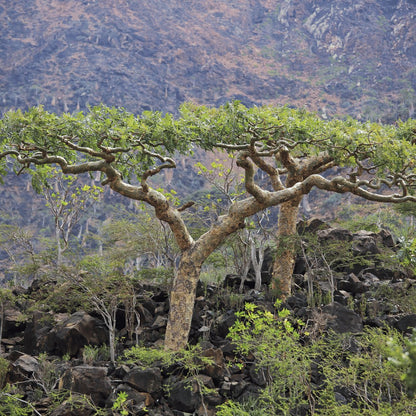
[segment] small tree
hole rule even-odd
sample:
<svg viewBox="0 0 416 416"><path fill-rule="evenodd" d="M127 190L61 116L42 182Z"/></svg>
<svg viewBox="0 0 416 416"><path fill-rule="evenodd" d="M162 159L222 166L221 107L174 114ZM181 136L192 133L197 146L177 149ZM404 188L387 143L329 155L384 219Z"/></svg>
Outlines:
<svg viewBox="0 0 416 416"><path fill-rule="evenodd" d="M47 206L52 216L54 223L54 237L57 250L57 266L62 265L64 252L68 249L70 234L74 228L80 221L82 216L89 206L98 200L102 189L95 185L81 184L77 183L77 177L70 175L65 176L55 168L51 167L49 171L45 168L38 179L35 171L34 178L32 182L45 198Z"/></svg>
<svg viewBox="0 0 416 416"><path fill-rule="evenodd" d="M172 233L166 225L151 214L148 209L144 208L132 213L121 209L116 217L112 217L104 224L102 232L103 248L113 248L107 251L108 255L112 257L125 260L125 267L129 267L130 271L141 269L141 262L148 264L150 268L157 268L161 267L174 269L180 255L180 251L175 243Z"/></svg>
<svg viewBox="0 0 416 416"><path fill-rule="evenodd" d="M92 308L100 314L109 332L109 342L110 358L113 363L115 362L117 312L122 304L132 302L135 306L135 293L132 281L129 277L117 272L117 265L110 262L106 262L105 258L98 256L86 256L80 263L81 270L74 275L72 270L68 276L74 286L82 291L85 296L84 302L84 306Z"/></svg>
<svg viewBox="0 0 416 416"><path fill-rule="evenodd" d="M35 247L35 240L36 240L34 231L26 227L21 227L5 223L0 225L0 249L4 251L8 258L4 268L8 273L13 275L14 284L28 284L22 278L23 275L32 275L38 268L40 264L39 256L36 252Z"/></svg>
<svg viewBox="0 0 416 416"><path fill-rule="evenodd" d="M3 332L4 326L5 312L5 308L8 303L14 299L11 289L7 288L0 288L0 356L1 354L1 347Z"/></svg>
<svg viewBox="0 0 416 416"><path fill-rule="evenodd" d="M240 105L211 109L200 107L186 107L193 114L192 131L202 143L206 141L237 155L237 165L246 170L245 190L258 201L262 201L274 192L278 193L313 183L313 185L280 203L276 241L278 254L273 269L272 289L284 299L291 294L291 285L295 256L296 226L299 208L303 198L315 186L323 190L338 193L350 193L371 201L397 203L408 201L414 204L415 200L410 194L415 178L414 148L416 132L416 120L400 121L394 126L387 126L374 123L360 123L353 119L325 121L303 110L293 110L286 107L280 108L267 107L247 109ZM269 178L270 190L262 189L254 184L254 173L256 168Z"/></svg>

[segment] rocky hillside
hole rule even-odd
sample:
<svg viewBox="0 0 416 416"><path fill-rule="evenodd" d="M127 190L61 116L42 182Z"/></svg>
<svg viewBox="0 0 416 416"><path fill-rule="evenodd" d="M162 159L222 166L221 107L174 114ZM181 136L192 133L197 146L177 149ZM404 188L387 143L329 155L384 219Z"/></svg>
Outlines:
<svg viewBox="0 0 416 416"><path fill-rule="evenodd" d="M2 29L0 48L0 111L39 104L58 112L82 109L88 104L105 103L109 105L123 106L134 112L150 109L175 112L182 101L191 100L204 104L221 104L229 100L238 99L249 105L267 103L303 106L327 116L345 114L366 118L377 118L383 115L387 120L399 115L406 118L414 112L416 81L416 2L412 0L333 0L209 0L202 2L194 0L144 0L84 0L39 0L28 2L10 1L0 3L0 22Z"/></svg>
<svg viewBox="0 0 416 416"><path fill-rule="evenodd" d="M78 304L80 296L65 284L65 301L53 303L44 301L59 295L60 278L34 281L30 289L14 288L15 302L6 304L0 373L0 388L7 381L15 387L7 396L0 394L0 413L5 407L6 399L19 392L15 406L32 405L37 415L54 416L130 415L173 416L195 415L199 416L230 415L274 415L272 404L286 406L287 414L298 416L356 414L356 408L369 410L367 414L411 415L416 409L416 400L406 401L400 369L391 367L386 344L389 339L399 340L416 325L415 302L415 275L388 260L397 253L392 236L386 230L376 233L361 231L354 233L315 221L299 224L305 237L311 232L317 234L320 246L349 248L340 257L349 253L361 261L352 264L345 262L330 271L323 262L316 262L316 253L312 247L296 262L296 293L287 301L285 313L279 315L264 286L261 292L253 290L253 281L248 279L241 294L226 286L199 285L192 326L189 351L170 358L159 348L163 343L168 305L168 292L149 282L137 281L134 290L136 316L141 318L133 333L129 332L127 304L121 305L116 321L118 359L113 363L109 362L107 342L109 329L96 309L82 310ZM218 413L218 407L228 401L243 404L249 412ZM250 330L236 343L236 328L257 324L254 337ZM237 313L246 302L250 303L254 322ZM264 284L269 277L270 261L263 264ZM224 282L232 284L238 276L229 276ZM282 316L286 327L295 331L282 331ZM251 346L245 351L240 348L244 345ZM74 302L79 308L73 313ZM299 319L307 324L304 329ZM266 396L269 388L273 395Z"/></svg>

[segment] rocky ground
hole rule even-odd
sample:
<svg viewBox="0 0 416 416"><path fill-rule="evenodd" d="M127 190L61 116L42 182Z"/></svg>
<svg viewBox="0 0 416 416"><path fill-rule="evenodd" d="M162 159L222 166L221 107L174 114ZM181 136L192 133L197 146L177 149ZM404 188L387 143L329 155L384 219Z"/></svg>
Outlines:
<svg viewBox="0 0 416 416"><path fill-rule="evenodd" d="M248 278L243 293L238 293L239 276L227 276L223 287L199 285L189 344L198 344L198 365L192 369L181 362L167 364L159 360L136 362L118 360L114 364L100 356L97 348L108 342L108 331L98 314L81 311L56 313L24 310L26 318L22 319L23 305L40 292L48 289L36 280L28 290L14 288L14 294L20 298L20 307L6 307L2 342L3 356L10 364L5 380L22 391L22 399L35 407L37 415L66 416L84 416L96 414L98 408L107 409L108 414L124 414L111 409L122 391L126 393L124 404L129 413L135 415L215 415L216 407L228 399L239 401L258 395L267 382L263 374L256 371L256 363L248 359L238 366L233 364L238 355L227 334L236 319L235 313L248 301L274 313L276 309L267 292L271 256L268 255L263 268L264 291L257 292L252 289L253 282ZM292 317L306 322L310 340L328 332L360 334L366 327L392 327L405 334L416 326L416 315L409 306L412 302L416 280L414 275L389 260L399 250L391 234L386 231L375 233L364 231L353 233L347 230L330 227L318 220L299 224L299 231L314 236L314 241L305 237L295 268L295 292L285 305L291 312ZM141 282L137 288L137 312L140 316L141 325L132 340L128 339L124 317L121 310L118 322L118 356L138 341L141 346L156 347L162 345L168 310L168 294L165 289ZM329 271L319 255L320 247L336 247L340 249ZM67 398L58 404L53 399L59 392L72 391L71 401ZM82 400L75 406L78 394L88 396L91 401ZM96 345L96 354L89 357L86 352ZM340 401L344 400L341 390L337 396ZM292 414L307 414L299 411ZM341 251L346 247L346 254Z"/></svg>

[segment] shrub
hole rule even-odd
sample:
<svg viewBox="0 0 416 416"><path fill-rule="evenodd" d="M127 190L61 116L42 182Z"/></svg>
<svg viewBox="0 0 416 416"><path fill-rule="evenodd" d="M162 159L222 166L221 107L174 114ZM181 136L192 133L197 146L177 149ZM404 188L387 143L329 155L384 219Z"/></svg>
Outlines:
<svg viewBox="0 0 416 416"><path fill-rule="evenodd" d="M257 370L263 372L267 385L258 398L257 409L262 409L263 415L273 415L278 414L289 415L290 411L301 405L309 405L311 387L310 376L310 367L315 354L313 346L305 344L301 347L299 342L304 331L304 323L299 320L291 321L289 317L290 313L286 308L281 309L275 314L260 309L254 304L246 303L244 310L236 314L238 319L230 329L228 336L235 345L236 352L240 353L243 358L250 355L254 356ZM228 405L224 405L221 411L226 412ZM242 367L247 364L244 360L240 365Z"/></svg>

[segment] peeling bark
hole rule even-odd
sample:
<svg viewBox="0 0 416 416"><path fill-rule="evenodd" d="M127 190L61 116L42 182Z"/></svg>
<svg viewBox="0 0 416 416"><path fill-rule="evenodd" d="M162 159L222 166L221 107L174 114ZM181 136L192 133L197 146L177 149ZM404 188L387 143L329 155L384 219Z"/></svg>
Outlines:
<svg viewBox="0 0 416 416"><path fill-rule="evenodd" d="M175 351L179 350L187 345L193 314L197 283L199 279L201 264L195 263L191 250L183 253L170 295L170 305L169 316L167 324L165 339L165 349Z"/></svg>
<svg viewBox="0 0 416 416"><path fill-rule="evenodd" d="M280 210L278 223L277 244L277 252L273 267L271 288L273 292L277 294L283 301L291 295L292 276L295 262L295 238L297 234L296 228L297 218L302 197L297 197L290 201L284 203L280 205Z"/></svg>

